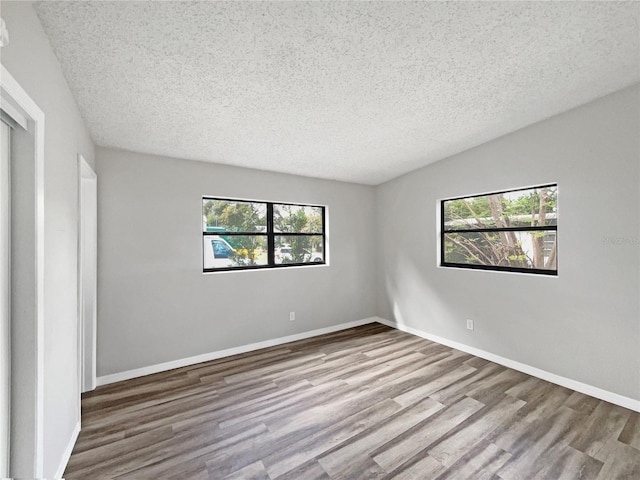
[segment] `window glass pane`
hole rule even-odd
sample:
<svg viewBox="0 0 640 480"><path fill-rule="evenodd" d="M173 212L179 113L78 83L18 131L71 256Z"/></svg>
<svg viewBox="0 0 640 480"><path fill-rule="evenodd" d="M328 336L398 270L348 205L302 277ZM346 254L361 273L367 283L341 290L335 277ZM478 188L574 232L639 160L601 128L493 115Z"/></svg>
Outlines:
<svg viewBox="0 0 640 480"><path fill-rule="evenodd" d="M274 204L274 232L299 233L314 233L323 234L323 224L322 220L323 208L321 207L302 206L294 205Z"/></svg>
<svg viewBox="0 0 640 480"><path fill-rule="evenodd" d="M256 267L271 267L288 264L292 266L310 264L325 264L324 246L325 238L324 231L325 211L324 207L300 205L276 204L269 202L203 197L202 211L203 225L203 270L208 271L219 269L240 269Z"/></svg>
<svg viewBox="0 0 640 480"><path fill-rule="evenodd" d="M203 231L208 232L266 232L266 203L226 200L206 199L203 199Z"/></svg>
<svg viewBox="0 0 640 480"><path fill-rule="evenodd" d="M557 225L557 186L535 188L460 199L444 201L444 230L517 227Z"/></svg>
<svg viewBox="0 0 640 480"><path fill-rule="evenodd" d="M267 265L268 261L267 248L267 235L205 235L203 237L204 269L221 268L230 268L252 266Z"/></svg>
<svg viewBox="0 0 640 480"><path fill-rule="evenodd" d="M293 236L275 236L275 264L320 263L324 262L323 244L321 235L297 235Z"/></svg>
<svg viewBox="0 0 640 480"><path fill-rule="evenodd" d="M557 235L555 230L538 230L536 231L482 232L462 232L446 233L444 244L444 259L446 263L499 266L506 267L548 270L556 270Z"/></svg>

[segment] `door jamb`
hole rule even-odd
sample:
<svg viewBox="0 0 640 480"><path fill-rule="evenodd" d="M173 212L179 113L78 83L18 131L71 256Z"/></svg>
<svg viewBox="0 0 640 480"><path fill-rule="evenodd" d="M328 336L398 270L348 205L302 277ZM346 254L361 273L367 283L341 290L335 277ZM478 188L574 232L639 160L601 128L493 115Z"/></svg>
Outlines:
<svg viewBox="0 0 640 480"><path fill-rule="evenodd" d="M97 313L94 309L91 328L91 337L87 339L86 324L87 320L84 315L84 252L84 232L83 225L86 205L84 204L83 193L85 188L97 188L97 175L82 155L78 154L78 161L78 254L78 345L79 367L79 388L81 393L95 389L97 384L96 367L96 332L97 326L96 321ZM88 346L91 350L92 363L88 366L86 360L86 350ZM91 370L88 380L86 371L87 365ZM97 292L94 292L94 308L97 301ZM96 185L88 187L87 183ZM96 284L91 288L97 288Z"/></svg>
<svg viewBox="0 0 640 480"><path fill-rule="evenodd" d="M29 128L27 130L33 140L32 153L30 157L32 177L29 190L24 194L32 199L33 205L27 220L30 224L32 238L26 239L28 245L32 243L35 269L25 273L24 278L28 278L27 289L34 298L30 298L31 308L20 319L16 317L16 311L12 309L12 321L31 323L33 330L32 349L29 353L35 355L34 370L28 372L28 379L12 379L12 396L16 385L22 382L33 382L31 387L34 391L31 418L25 419L25 428L30 429L33 436L32 449L33 462L30 467L35 478L43 477L44 455L44 298L44 141L45 116L43 112L2 64L0 79L0 93L3 102L11 104L26 117ZM14 271L21 269L21 265L13 265ZM12 295L12 304L14 295L19 294L14 291ZM20 476L24 476L28 473L20 472Z"/></svg>

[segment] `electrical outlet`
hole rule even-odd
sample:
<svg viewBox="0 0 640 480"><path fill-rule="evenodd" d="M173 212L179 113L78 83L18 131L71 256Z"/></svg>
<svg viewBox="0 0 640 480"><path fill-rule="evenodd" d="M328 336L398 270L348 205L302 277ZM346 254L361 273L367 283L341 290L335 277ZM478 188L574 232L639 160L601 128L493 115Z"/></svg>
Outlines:
<svg viewBox="0 0 640 480"><path fill-rule="evenodd" d="M466 326L468 330L474 330L474 321L471 319L467 319L466 322Z"/></svg>
<svg viewBox="0 0 640 480"><path fill-rule="evenodd" d="M289 321L291 322L295 321L295 312L290 312L289 317Z"/></svg>

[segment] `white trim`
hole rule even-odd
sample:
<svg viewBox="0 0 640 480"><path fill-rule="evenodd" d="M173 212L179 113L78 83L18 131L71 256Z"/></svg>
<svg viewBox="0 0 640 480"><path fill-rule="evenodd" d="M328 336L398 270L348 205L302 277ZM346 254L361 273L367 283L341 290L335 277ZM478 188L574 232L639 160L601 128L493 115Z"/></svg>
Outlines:
<svg viewBox="0 0 640 480"><path fill-rule="evenodd" d="M274 267L270 267L266 266L259 268L244 268L240 267L234 270L208 271L203 271L200 273L204 276L213 275L219 275L233 273L244 273L251 272L249 273L264 272L271 272L280 270L297 269L319 268L328 267L330 266L328 262L321 264L313 264L313 263L301 265L282 266Z"/></svg>
<svg viewBox="0 0 640 480"><path fill-rule="evenodd" d="M218 351L176 360L168 362L98 377L97 384L99 386L113 383L173 369L213 360L239 354L283 344L312 337L356 327L363 325L377 322L382 323L380 318L376 317L371 317L359 320L296 334Z"/></svg>
<svg viewBox="0 0 640 480"><path fill-rule="evenodd" d="M103 376L97 377L97 385L100 386L186 366L261 349L372 323L379 323L473 355L570 389L635 411L640 412L640 401L611 392L571 379L564 377L470 346L441 337L404 325L400 325L394 322L378 317L370 317L364 319L292 335L200 355Z"/></svg>
<svg viewBox="0 0 640 480"><path fill-rule="evenodd" d="M75 426L70 438L67 446L62 456L61 461L55 474L54 478L58 479L62 479L64 472L66 468L75 445L81 429L81 425L79 421L78 421Z"/></svg>
<svg viewBox="0 0 640 480"><path fill-rule="evenodd" d="M14 121L22 128L26 130L28 129L28 123L26 118L13 106L4 98L0 98L0 109L2 110Z"/></svg>
<svg viewBox="0 0 640 480"><path fill-rule="evenodd" d="M415 328L384 319L378 318L378 322L388 326L473 355L544 380L608 402L640 413L640 400L630 398L587 384L568 378L525 364L470 346L425 332Z"/></svg>
<svg viewBox="0 0 640 480"><path fill-rule="evenodd" d="M94 303L91 319L85 319L84 292L85 287L84 268L86 249L84 236L85 232L84 228L87 217L85 209L90 206L93 213L92 223L97 220L97 174L80 153L78 156L78 247L77 278L78 312L78 344L79 390L78 401L80 406L82 393L96 389L96 383L97 309L97 284L91 285ZM85 205L85 192L90 192L96 195L95 204ZM87 350L90 354L90 360L87 362ZM92 266L97 273L97 264ZM97 255L97 244L92 248L96 250ZM89 334L85 328L89 326ZM97 259L93 258L92 264Z"/></svg>
<svg viewBox="0 0 640 480"><path fill-rule="evenodd" d="M34 171L33 194L35 198L35 214L33 220L35 235L35 280L34 284L35 296L33 300L35 304L35 331L34 346L36 354L34 422L34 477L42 477L44 464L44 433L43 429L44 415L44 344L44 193L44 126L45 116L43 112L2 64L0 79L0 87L2 98L11 101L18 110L27 118L29 127L34 137Z"/></svg>
<svg viewBox="0 0 640 480"><path fill-rule="evenodd" d="M9 477L11 430L11 302L11 211L10 194L11 184L10 180L11 148L11 127L1 119L0 126L2 130L2 156L0 166L0 256L0 289L1 302L0 321L0 384L1 388L0 397L0 478Z"/></svg>

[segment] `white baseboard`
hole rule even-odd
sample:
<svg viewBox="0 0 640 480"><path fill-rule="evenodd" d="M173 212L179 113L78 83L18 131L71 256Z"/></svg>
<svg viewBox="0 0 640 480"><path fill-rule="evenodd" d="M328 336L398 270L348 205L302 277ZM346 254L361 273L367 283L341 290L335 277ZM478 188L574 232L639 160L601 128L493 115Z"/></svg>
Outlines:
<svg viewBox="0 0 640 480"><path fill-rule="evenodd" d="M226 357L304 339L372 323L380 322L382 319L375 317L370 317L363 319L323 328L287 336L213 352L185 358L163 363L117 373L101 376L97 378L97 385L99 386L139 377L160 372Z"/></svg>
<svg viewBox="0 0 640 480"><path fill-rule="evenodd" d="M611 392L525 364L473 347L378 317L370 317L364 319L255 343L149 366L103 376L97 378L97 386L104 385L182 367L283 344L376 322L476 356L550 382L640 413L640 401ZM65 459L64 467L68 459L68 455Z"/></svg>
<svg viewBox="0 0 640 480"><path fill-rule="evenodd" d="M377 318L378 322L388 326L473 355L553 383L634 411L640 412L640 400L630 398L590 385L527 365L489 352L428 333L405 325L401 325L385 319Z"/></svg>
<svg viewBox="0 0 640 480"><path fill-rule="evenodd" d="M54 478L57 479L63 479L64 472L68 463L74 447L76 443L81 427L80 421L78 421L72 433L67 446L64 452Z"/></svg>

